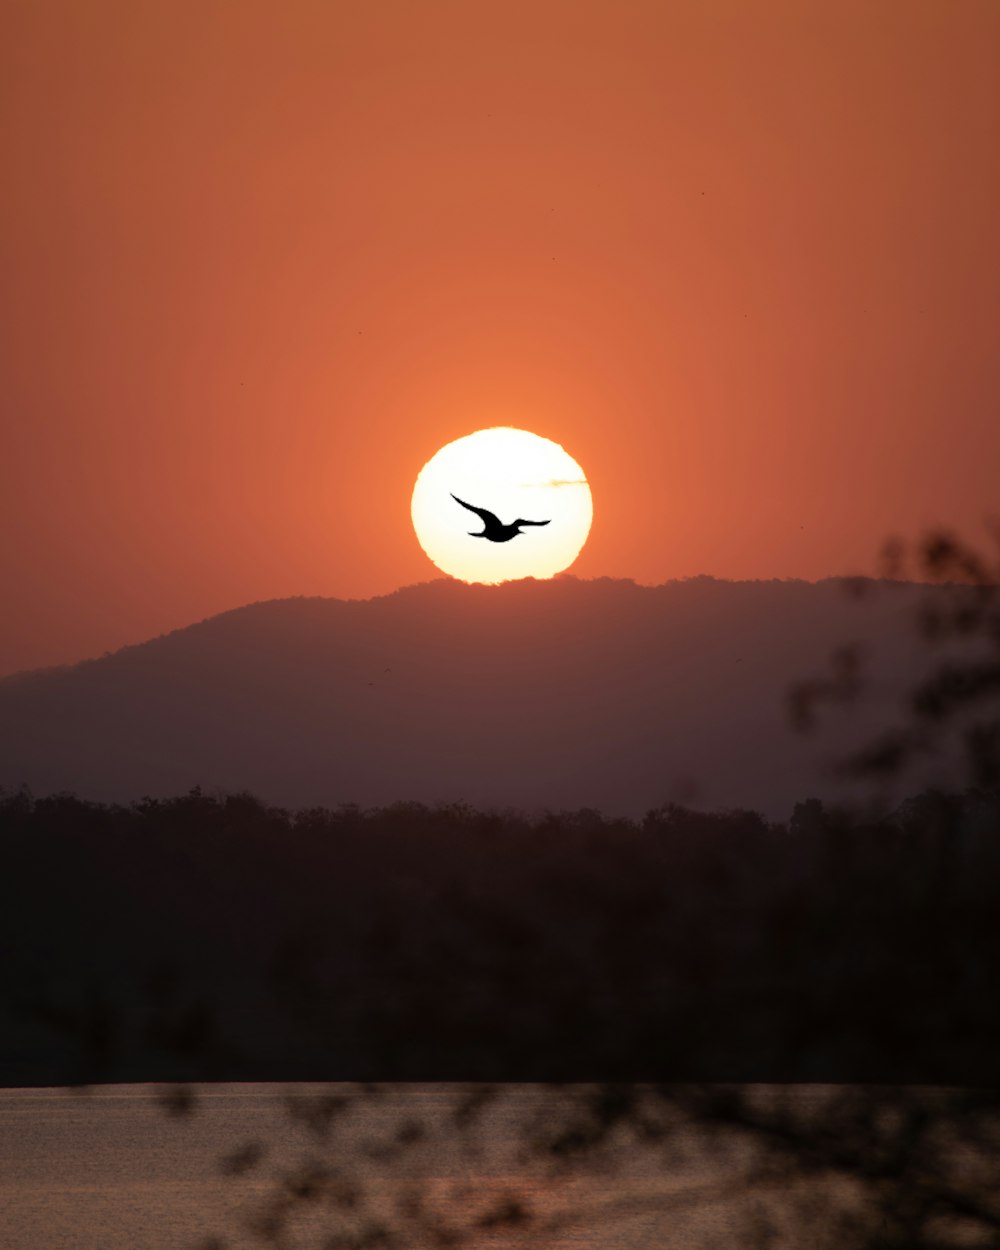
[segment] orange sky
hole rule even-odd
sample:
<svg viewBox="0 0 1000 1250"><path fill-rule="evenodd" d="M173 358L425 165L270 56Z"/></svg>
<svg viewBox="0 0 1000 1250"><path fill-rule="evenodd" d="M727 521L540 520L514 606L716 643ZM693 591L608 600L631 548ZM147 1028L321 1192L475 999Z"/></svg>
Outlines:
<svg viewBox="0 0 1000 1250"><path fill-rule="evenodd" d="M297 594L368 596L435 575L411 532L408 498L419 467L444 442L486 424L519 424L562 442L593 482L595 528L574 572L655 582L704 572L727 577L809 577L870 569L883 536L943 520L972 531L1000 507L1000 5L994 0L683 0L350 0L197 0L4 0L0 53L0 378L0 672L99 653L253 600Z"/></svg>

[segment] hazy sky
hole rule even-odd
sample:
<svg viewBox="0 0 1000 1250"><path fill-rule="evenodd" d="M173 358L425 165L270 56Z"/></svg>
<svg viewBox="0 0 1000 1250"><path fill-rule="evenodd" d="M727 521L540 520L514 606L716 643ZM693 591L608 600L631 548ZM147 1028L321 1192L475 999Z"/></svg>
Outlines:
<svg viewBox="0 0 1000 1250"><path fill-rule="evenodd" d="M435 575L409 525L409 496L418 469L442 443L486 424L519 424L562 442L593 483L595 528L574 572L657 581L704 572L727 577L809 577L870 569L883 536L944 520L973 532L1000 504L1000 5L994 0L684 0L350 0L232 0L3 0L0 42L0 380L0 671L92 655L252 600L298 594L368 596Z"/></svg>

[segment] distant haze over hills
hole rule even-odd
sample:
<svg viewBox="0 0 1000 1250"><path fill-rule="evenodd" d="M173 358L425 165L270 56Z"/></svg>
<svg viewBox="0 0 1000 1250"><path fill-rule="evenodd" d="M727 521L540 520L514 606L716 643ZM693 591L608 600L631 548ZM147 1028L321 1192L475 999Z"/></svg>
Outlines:
<svg viewBox="0 0 1000 1250"><path fill-rule="evenodd" d="M857 598L842 580L733 583L701 578L649 588L621 581L562 578L483 587L438 580L373 600L289 599L254 604L74 667L15 676L0 683L0 786L26 785L39 794L67 788L85 797L120 801L182 792L194 786L231 791L245 789L280 805L381 805L405 799L527 809L591 807L632 816L671 800L711 808L746 806L783 818L797 799L841 795L828 767L839 751L862 743L890 716L901 680L916 662L918 648L909 616L917 588L899 585ZM802 737L790 725L785 697L790 683L821 671L833 647L864 641L878 677L872 696L833 718L825 733Z"/></svg>

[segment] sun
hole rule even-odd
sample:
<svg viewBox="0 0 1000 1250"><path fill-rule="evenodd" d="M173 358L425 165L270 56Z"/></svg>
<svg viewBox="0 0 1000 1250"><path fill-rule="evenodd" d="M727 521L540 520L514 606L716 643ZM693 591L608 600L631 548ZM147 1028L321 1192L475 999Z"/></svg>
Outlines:
<svg viewBox="0 0 1000 1250"><path fill-rule="evenodd" d="M558 443L527 431L506 426L478 430L441 448L421 469L414 486L410 510L416 535L427 556L443 572L462 581L493 584L526 577L550 578L573 564L589 536L593 512L591 490L581 467Z"/></svg>

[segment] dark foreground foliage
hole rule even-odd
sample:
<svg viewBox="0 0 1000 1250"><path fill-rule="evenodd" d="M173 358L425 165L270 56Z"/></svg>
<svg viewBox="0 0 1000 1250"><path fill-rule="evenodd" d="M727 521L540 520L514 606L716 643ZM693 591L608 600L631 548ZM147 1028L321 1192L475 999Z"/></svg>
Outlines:
<svg viewBox="0 0 1000 1250"><path fill-rule="evenodd" d="M858 1250L941 1250L1000 1245L997 1161L1000 1144L1000 763L997 713L1000 575L952 537L931 535L917 553L922 573L951 587L928 601L918 623L931 663L901 709L899 727L842 761L846 773L880 782L933 774L935 761L960 764L971 788L960 794L931 790L851 816L805 800L782 825L745 811L707 815L668 805L633 823L582 811L535 818L454 807L284 812L244 795L200 794L124 807L10 793L0 800L0 932L4 1012L0 1076L8 1082L229 1079L350 1081L312 1089L289 1086L283 1130L236 1141L218 1160L219 1183L251 1186L237 1223L206 1235L201 1250L267 1245L281 1250L497 1246L803 1246ZM829 672L790 691L790 711L804 729L830 704L852 704L872 680L857 646L836 652ZM198 1088L176 1082L163 1086L164 1107L182 1117L206 1110ZM372 1082L440 1078L451 1084L416 1088Z"/></svg>
<svg viewBox="0 0 1000 1250"><path fill-rule="evenodd" d="M587 812L527 816L405 805L374 811L281 811L247 796L191 795L125 807L8 793L0 802L3 1037L0 1074L7 1084L156 1079L770 1081L994 1082L1000 1067L1000 792L922 795L876 820L827 812L817 800L798 804L787 824L769 824L751 811L706 815L670 805L633 824Z"/></svg>
<svg viewBox="0 0 1000 1250"><path fill-rule="evenodd" d="M434 1247L551 1248L722 1250L730 1247L833 1250L951 1250L998 1245L1000 1230L994 1159L1000 1142L1000 1102L992 1092L908 1086L484 1085L405 1088L358 1084L288 1091L284 1129L241 1144L217 1161L221 1184L243 1185L244 1207L224 1235L209 1235L198 1250L225 1250L262 1245L281 1250L415 1250ZM188 1112L213 1112L193 1094Z"/></svg>

